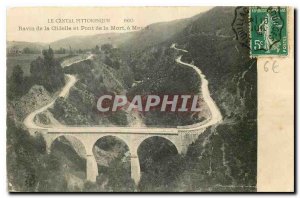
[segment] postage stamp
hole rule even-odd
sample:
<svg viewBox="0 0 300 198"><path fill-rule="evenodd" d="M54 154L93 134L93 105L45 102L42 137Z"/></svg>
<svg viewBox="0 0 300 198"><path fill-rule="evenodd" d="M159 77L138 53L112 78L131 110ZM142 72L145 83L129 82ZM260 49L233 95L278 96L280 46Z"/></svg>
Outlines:
<svg viewBox="0 0 300 198"><path fill-rule="evenodd" d="M249 15L250 17L250 55L255 57L259 56L270 55L276 55L285 56L288 54L287 33L287 11L286 7L251 7Z"/></svg>

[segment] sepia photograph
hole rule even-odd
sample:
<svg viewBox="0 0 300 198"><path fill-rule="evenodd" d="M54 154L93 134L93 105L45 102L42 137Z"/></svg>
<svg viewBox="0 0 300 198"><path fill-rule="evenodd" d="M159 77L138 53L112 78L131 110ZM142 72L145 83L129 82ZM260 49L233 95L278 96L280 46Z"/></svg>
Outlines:
<svg viewBox="0 0 300 198"><path fill-rule="evenodd" d="M244 192L277 191L268 186L268 180L276 181L282 179L275 174L273 179L264 175L258 162L263 163L262 167L270 167L269 157L277 155L268 153L268 148L277 147L272 143L263 143L272 135L280 139L276 131L284 132L290 143L294 142L293 106L294 92L294 67L293 8L282 6L226 6L196 7L7 7L6 65L6 154L7 188L9 192ZM288 165L290 172L286 174L287 186L276 190L293 192L293 164ZM289 154L293 162L293 144L286 143ZM282 122L275 123L271 117L275 115L275 119L282 118ZM275 129L268 127L272 122ZM290 69L283 72L285 66ZM280 81L282 87L275 84ZM270 96L277 93L276 98Z"/></svg>

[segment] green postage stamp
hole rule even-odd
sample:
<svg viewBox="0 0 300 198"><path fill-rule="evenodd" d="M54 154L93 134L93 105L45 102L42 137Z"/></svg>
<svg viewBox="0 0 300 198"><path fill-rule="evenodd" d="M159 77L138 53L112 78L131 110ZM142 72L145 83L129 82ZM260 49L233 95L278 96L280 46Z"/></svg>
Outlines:
<svg viewBox="0 0 300 198"><path fill-rule="evenodd" d="M259 56L268 55L279 55L284 56L288 54L287 23L287 7L250 7L250 40L251 56L255 57Z"/></svg>

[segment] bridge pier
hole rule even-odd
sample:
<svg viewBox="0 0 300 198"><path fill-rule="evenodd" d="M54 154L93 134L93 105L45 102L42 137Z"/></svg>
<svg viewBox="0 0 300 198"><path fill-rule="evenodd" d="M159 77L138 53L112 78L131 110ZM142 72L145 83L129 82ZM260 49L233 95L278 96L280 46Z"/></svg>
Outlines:
<svg viewBox="0 0 300 198"><path fill-rule="evenodd" d="M87 180L92 182L96 182L96 179L98 175L98 166L95 158L93 154L87 154L86 157L86 176Z"/></svg>
<svg viewBox="0 0 300 198"><path fill-rule="evenodd" d="M140 180L141 175L140 170L140 165L138 155L131 155L131 177L134 181L137 186Z"/></svg>
<svg viewBox="0 0 300 198"><path fill-rule="evenodd" d="M51 135L47 134L48 135L43 135L46 145L46 151L49 155L51 152L51 148L53 141L59 136L55 135Z"/></svg>

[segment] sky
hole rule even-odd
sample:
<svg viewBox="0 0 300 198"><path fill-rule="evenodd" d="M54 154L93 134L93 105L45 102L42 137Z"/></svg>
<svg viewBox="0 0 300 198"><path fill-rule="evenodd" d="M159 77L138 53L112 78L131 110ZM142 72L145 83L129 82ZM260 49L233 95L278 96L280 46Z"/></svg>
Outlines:
<svg viewBox="0 0 300 198"><path fill-rule="evenodd" d="M45 43L54 41L71 36L90 35L113 32L124 32L133 31L132 29L128 30L127 27L137 26L138 27L144 27L153 23L170 21L183 18L187 18L208 10L212 7L30 7L22 8L7 8L7 41L14 41L41 42ZM82 19L97 19L99 22L92 23L82 23ZM126 30L112 30L110 26L124 26ZM67 26L72 30L54 30ZM107 22L100 22L100 19L106 21ZM45 30L45 26L49 28L49 30ZM105 25L107 29L103 29ZM78 30L74 29L78 26Z"/></svg>

